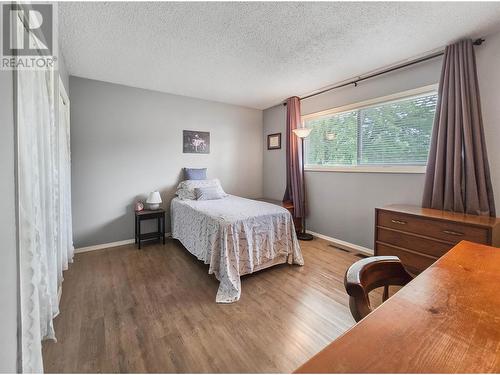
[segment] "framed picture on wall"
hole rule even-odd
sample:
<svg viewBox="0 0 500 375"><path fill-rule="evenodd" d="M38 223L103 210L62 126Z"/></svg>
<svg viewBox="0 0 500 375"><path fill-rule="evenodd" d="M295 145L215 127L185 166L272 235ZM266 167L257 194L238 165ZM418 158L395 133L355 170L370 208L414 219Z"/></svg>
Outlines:
<svg viewBox="0 0 500 375"><path fill-rule="evenodd" d="M183 153L197 153L206 154L210 153L210 132L197 131L183 130Z"/></svg>
<svg viewBox="0 0 500 375"><path fill-rule="evenodd" d="M268 150L272 150L281 149L281 133L276 133L272 134L269 134L267 137L267 148Z"/></svg>

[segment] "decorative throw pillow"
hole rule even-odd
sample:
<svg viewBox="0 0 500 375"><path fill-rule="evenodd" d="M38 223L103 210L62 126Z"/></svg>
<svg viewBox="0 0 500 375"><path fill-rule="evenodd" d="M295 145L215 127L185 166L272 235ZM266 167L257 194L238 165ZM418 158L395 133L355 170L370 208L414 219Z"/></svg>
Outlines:
<svg viewBox="0 0 500 375"><path fill-rule="evenodd" d="M222 188L219 179L211 179L209 180L187 180L183 181L178 185L177 189L176 194L179 198L184 200L187 199L196 200L195 188L212 187L216 187L220 195L223 197L227 196L227 195Z"/></svg>
<svg viewBox="0 0 500 375"><path fill-rule="evenodd" d="M184 168L184 176L185 180L206 180L207 178L206 174L207 170L207 168L198 168L200 169L194 168Z"/></svg>
<svg viewBox="0 0 500 375"><path fill-rule="evenodd" d="M194 191L191 191L187 189L179 189L176 191L176 195L182 200L195 200L196 198L196 194L195 196Z"/></svg>
<svg viewBox="0 0 500 375"><path fill-rule="evenodd" d="M216 186L213 186L209 187L204 187L196 188L194 189L196 198L196 200L213 200L222 199L224 196Z"/></svg>

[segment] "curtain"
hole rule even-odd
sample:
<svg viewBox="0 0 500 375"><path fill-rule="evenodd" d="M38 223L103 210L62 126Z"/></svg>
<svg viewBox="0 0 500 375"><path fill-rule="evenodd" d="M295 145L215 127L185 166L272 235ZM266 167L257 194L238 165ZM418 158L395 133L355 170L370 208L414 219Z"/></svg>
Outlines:
<svg viewBox="0 0 500 375"><path fill-rule="evenodd" d="M18 70L17 75L17 113L18 169L19 239L20 263L20 291L22 366L23 372L43 372L41 341L45 339L56 339L52 320L59 313L58 300L58 292L62 282L62 271L66 269L73 256L73 250L71 230L69 139L67 115L63 121L59 121L54 91L55 87L53 70ZM31 43L40 44L39 40L30 35Z"/></svg>
<svg viewBox="0 0 500 375"><path fill-rule="evenodd" d="M298 138L293 132L293 130L300 127L301 121L300 99L296 97L287 98L286 131L286 188L283 201L292 201L294 206L294 218L300 218L304 217L303 197L302 168L302 162L301 144Z"/></svg>
<svg viewBox="0 0 500 375"><path fill-rule="evenodd" d="M58 181L59 191L59 221L60 231L59 242L61 249L58 260L58 284L60 289L63 279L63 270L67 269L70 262L72 262L74 251L73 241L72 222L71 189L71 163L70 140L70 119L69 100L62 88L62 84L59 80L59 104L58 127L59 177Z"/></svg>
<svg viewBox="0 0 500 375"><path fill-rule="evenodd" d="M488 161L483 127L476 64L473 45L471 40L464 40L446 47L439 86L439 97L437 105L425 182L422 206L426 207L470 214L495 216L495 208Z"/></svg>

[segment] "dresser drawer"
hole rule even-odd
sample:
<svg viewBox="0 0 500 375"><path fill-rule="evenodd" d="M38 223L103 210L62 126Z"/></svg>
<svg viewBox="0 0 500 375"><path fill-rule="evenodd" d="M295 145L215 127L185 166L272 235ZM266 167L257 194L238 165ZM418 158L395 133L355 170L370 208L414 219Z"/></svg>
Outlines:
<svg viewBox="0 0 500 375"><path fill-rule="evenodd" d="M440 221L435 219L418 217L397 212L378 210L377 224L380 226L391 228L407 232L428 236L446 241L453 245L463 240L466 240L478 243L489 244L488 235L488 229L451 222Z"/></svg>
<svg viewBox="0 0 500 375"><path fill-rule="evenodd" d="M397 256L408 270L413 273L420 273L436 261L438 257L434 257L422 254L418 254L407 250L383 244L376 242L376 256L383 255Z"/></svg>
<svg viewBox="0 0 500 375"><path fill-rule="evenodd" d="M378 227L377 230L377 240L395 246L404 248L435 257L440 257L453 247L447 243L420 237L395 230Z"/></svg>

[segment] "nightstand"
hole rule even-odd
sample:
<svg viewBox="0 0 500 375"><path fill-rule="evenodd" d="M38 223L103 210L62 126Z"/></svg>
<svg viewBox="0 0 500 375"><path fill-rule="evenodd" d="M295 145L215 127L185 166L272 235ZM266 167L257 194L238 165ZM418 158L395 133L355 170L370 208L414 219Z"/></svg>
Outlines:
<svg viewBox="0 0 500 375"><path fill-rule="evenodd" d="M293 217L294 213L294 207L293 202L289 201L282 201L265 198L259 198L256 200L262 201L280 206L288 210L291 214L293 219L296 232L300 232L302 229L302 223L301 218L297 218Z"/></svg>
<svg viewBox="0 0 500 375"><path fill-rule="evenodd" d="M146 241L156 239L163 239L163 244L165 244L165 210L161 209L156 210L151 210L135 211L135 243L138 244L138 248L141 249L141 241ZM157 219L157 232L141 233L141 222L145 220L152 220Z"/></svg>

